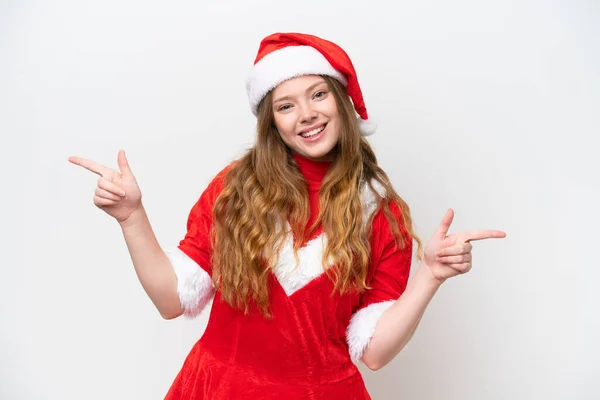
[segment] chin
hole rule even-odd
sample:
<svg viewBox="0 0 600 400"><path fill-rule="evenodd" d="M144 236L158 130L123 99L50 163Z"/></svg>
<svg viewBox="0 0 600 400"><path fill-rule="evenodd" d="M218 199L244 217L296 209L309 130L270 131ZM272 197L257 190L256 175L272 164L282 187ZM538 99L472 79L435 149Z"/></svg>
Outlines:
<svg viewBox="0 0 600 400"><path fill-rule="evenodd" d="M333 160L333 157L332 150L327 150L329 151L306 151L301 153L302 155L303 153L305 157L312 159L325 161L329 161Z"/></svg>

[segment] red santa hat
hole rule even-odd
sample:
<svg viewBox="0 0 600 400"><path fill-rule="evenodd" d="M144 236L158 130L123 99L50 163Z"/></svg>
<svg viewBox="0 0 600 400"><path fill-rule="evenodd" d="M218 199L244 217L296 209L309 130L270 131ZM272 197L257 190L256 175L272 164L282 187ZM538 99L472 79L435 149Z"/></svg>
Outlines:
<svg viewBox="0 0 600 400"><path fill-rule="evenodd" d="M264 38L261 43L252 69L246 83L246 88L252 111L256 117L258 105L267 93L286 80L299 76L315 74L331 76L336 79L344 85L358 115L361 134L365 136L373 134L376 129L376 125L368 116L354 67L347 53L336 44L312 35L297 33L275 33Z"/></svg>

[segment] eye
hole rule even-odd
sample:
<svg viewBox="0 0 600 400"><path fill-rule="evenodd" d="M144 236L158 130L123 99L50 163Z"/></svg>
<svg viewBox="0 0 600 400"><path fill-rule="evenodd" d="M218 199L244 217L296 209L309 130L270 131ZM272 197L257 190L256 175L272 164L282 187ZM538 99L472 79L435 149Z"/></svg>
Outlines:
<svg viewBox="0 0 600 400"><path fill-rule="evenodd" d="M281 106L278 109L278 111L286 111L290 109L291 107L291 105L289 104L285 104Z"/></svg>
<svg viewBox="0 0 600 400"><path fill-rule="evenodd" d="M320 91L316 93L315 92L314 98L323 98L327 93L324 91Z"/></svg>

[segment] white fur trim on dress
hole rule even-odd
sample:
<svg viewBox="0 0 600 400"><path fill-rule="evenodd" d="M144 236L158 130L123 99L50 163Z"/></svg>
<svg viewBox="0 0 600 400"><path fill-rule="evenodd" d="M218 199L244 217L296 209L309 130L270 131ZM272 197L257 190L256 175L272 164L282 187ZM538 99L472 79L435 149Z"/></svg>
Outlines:
<svg viewBox="0 0 600 400"><path fill-rule="evenodd" d="M310 46L287 46L266 55L253 66L246 83L246 88L252 112L256 117L258 105L267 93L283 82L290 79L298 76L315 74L331 76L339 81L345 86L347 85L347 80L344 75L337 71L319 51Z"/></svg>
<svg viewBox="0 0 600 400"><path fill-rule="evenodd" d="M215 292L212 279L208 273L186 254L178 248L174 247L166 250L165 252L172 265L177 277L177 290L181 304L184 310L184 315L188 317L193 317L199 315L206 306L213 298Z"/></svg>
<svg viewBox="0 0 600 400"><path fill-rule="evenodd" d="M369 344L375 330L378 321L382 314L394 304L394 300L371 304L353 314L347 329L347 340L350 355L353 361L357 364L361 360L363 353Z"/></svg>
<svg viewBox="0 0 600 400"><path fill-rule="evenodd" d="M279 256L277 264L273 267L273 271L285 292L289 296L325 272L322 260L323 254L327 244L327 238L325 234L321 234L316 238L311 240L303 247L298 250L298 256L300 263L296 267L296 260L293 253L293 237L289 223L286 226L287 233L283 240L279 250ZM371 215L376 209L381 198L385 196L385 188L373 179L372 184L376 192L375 194L365 182L361 189L361 200L363 208L363 223L366 224Z"/></svg>
<svg viewBox="0 0 600 400"><path fill-rule="evenodd" d="M322 260L323 255L327 242L326 235L322 234L307 243L308 244L298 250L299 265L296 268L296 260L293 253L293 235L288 232L280 248L278 261L273 270L280 284L288 296L300 289L324 272Z"/></svg>
<svg viewBox="0 0 600 400"><path fill-rule="evenodd" d="M365 224L373 213L377 208L382 198L386 198L386 191L384 187L376 180L372 178L371 183L375 192L371 188L367 183L368 182L363 182L361 187L360 196L363 208L363 220Z"/></svg>

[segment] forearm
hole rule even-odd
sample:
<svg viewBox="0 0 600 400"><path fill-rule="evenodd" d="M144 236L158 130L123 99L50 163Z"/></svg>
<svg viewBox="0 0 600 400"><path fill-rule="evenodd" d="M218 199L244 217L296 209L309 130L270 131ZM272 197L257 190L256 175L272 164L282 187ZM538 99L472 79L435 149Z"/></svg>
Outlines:
<svg viewBox="0 0 600 400"><path fill-rule="evenodd" d="M175 318L183 313L177 290L177 277L167 256L160 246L153 231L144 208L143 207L133 212L131 216L120 224L136 273L141 284L163 318L168 319Z"/></svg>
<svg viewBox="0 0 600 400"><path fill-rule="evenodd" d="M362 355L363 362L372 370L376 370L386 365L401 351L411 338L418 325L425 310L438 289L441 283L433 278L427 268L421 265L410 282L401 297L388 309L382 315L378 321L372 339Z"/></svg>

